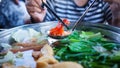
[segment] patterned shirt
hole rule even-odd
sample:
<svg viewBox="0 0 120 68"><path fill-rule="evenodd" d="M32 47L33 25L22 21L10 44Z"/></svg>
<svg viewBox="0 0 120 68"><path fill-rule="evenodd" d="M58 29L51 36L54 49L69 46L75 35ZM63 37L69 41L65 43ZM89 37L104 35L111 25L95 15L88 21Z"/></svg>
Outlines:
<svg viewBox="0 0 120 68"><path fill-rule="evenodd" d="M55 11L58 16L62 18L66 18L70 20L71 21L75 22L84 12L88 7L94 0L89 0L88 3L84 6L83 7L77 6L73 0L59 0L61 1L57 0L47 0L47 4ZM110 7L108 3L104 2L102 1L104 0L97 0L91 8L89 9L88 14L87 12L83 20L84 21L94 23L102 23L106 21L108 21L112 19L112 15L111 11L109 7ZM45 19L45 21L54 20L56 20L53 14L52 16L52 13L48 12L47 12Z"/></svg>
<svg viewBox="0 0 120 68"><path fill-rule="evenodd" d="M21 1L20 0L19 5L14 4L12 0L2 0L0 3L0 28L11 28L17 26L25 24L24 23L25 7L25 5L23 1Z"/></svg>

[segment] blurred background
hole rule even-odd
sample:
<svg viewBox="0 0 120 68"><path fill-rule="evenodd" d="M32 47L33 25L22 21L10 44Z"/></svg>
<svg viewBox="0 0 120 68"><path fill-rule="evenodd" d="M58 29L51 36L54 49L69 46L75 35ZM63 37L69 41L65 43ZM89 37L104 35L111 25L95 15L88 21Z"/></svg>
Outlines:
<svg viewBox="0 0 120 68"><path fill-rule="evenodd" d="M28 23L28 22L30 18L28 17L30 17L26 9L25 2L25 0L1 0L0 5L0 28L10 28L18 26L23 25L27 23Z"/></svg>
<svg viewBox="0 0 120 68"><path fill-rule="evenodd" d="M10 28L26 24L30 24L31 22L30 17L26 9L25 2L25 0L0 0L0 29L5 29L3 28L7 29L5 28ZM120 0L103 0L109 3L110 4L113 15L113 20L112 21L115 26L120 27L120 8L119 10L120 6Z"/></svg>

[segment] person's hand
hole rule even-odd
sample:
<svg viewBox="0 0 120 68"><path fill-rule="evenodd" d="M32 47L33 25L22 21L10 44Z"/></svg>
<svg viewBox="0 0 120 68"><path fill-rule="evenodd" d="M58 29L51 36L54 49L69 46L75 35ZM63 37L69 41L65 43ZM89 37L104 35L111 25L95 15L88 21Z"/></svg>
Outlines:
<svg viewBox="0 0 120 68"><path fill-rule="evenodd" d="M120 8L119 10L120 4L120 0L104 0L104 1L109 3L110 5L110 7L112 11L112 17L113 15L112 24L114 26L120 27Z"/></svg>
<svg viewBox="0 0 120 68"><path fill-rule="evenodd" d="M34 19L34 22L39 22L43 21L46 14L46 8L42 8L41 5L42 5L42 1L40 0L27 0L26 3L27 10L30 15L32 18L33 21ZM43 1L46 2L46 0Z"/></svg>

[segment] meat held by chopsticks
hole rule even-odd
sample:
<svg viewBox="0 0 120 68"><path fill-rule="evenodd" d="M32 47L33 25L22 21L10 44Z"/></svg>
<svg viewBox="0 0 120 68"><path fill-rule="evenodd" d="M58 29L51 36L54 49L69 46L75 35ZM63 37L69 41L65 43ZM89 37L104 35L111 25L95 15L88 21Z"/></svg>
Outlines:
<svg viewBox="0 0 120 68"><path fill-rule="evenodd" d="M50 32L50 36L63 36L64 34L65 33L66 33L64 29L64 27L62 23L58 22L57 26L51 29ZM67 25L71 24L70 23L67 19L63 19L63 22Z"/></svg>

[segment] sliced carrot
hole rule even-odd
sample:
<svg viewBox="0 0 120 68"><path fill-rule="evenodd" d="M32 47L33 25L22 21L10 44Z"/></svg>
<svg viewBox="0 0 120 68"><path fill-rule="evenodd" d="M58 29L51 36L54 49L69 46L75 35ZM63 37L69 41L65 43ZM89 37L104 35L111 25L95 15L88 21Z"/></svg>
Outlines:
<svg viewBox="0 0 120 68"><path fill-rule="evenodd" d="M71 24L69 23L71 22L67 19L63 19L63 22L67 25Z"/></svg>
<svg viewBox="0 0 120 68"><path fill-rule="evenodd" d="M64 33L64 27L59 21L56 27L51 29L50 31L50 35L53 36L62 36ZM70 23L67 19L63 19L63 22L67 25L71 24Z"/></svg>

